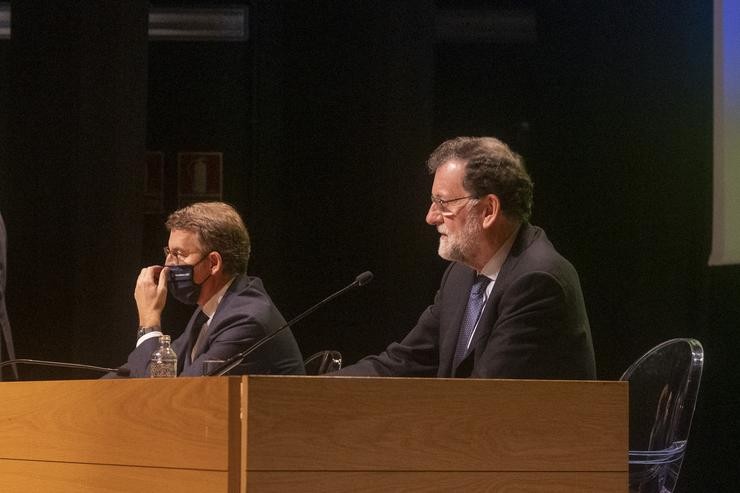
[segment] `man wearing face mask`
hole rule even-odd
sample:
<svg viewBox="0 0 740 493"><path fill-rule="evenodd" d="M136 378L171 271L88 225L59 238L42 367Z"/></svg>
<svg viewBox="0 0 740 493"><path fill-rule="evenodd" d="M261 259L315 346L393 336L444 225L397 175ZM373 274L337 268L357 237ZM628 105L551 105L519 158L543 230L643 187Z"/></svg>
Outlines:
<svg viewBox="0 0 740 493"><path fill-rule="evenodd" d="M165 249L165 266L152 266L142 269L137 281L134 295L139 315L139 326L136 345L124 367L133 378L149 376L149 360L162 334L161 317L169 293L179 302L198 306L184 331L171 345L178 356L178 376L198 376L203 374L203 362L210 360L224 360L247 349L267 334L279 329L286 323L266 292L260 279L245 274L251 247L248 232L238 213L228 204L217 202L192 204L171 214L165 224L171 235ZM249 356L241 367L241 373L258 374L305 374L299 348L290 330L286 330Z"/></svg>

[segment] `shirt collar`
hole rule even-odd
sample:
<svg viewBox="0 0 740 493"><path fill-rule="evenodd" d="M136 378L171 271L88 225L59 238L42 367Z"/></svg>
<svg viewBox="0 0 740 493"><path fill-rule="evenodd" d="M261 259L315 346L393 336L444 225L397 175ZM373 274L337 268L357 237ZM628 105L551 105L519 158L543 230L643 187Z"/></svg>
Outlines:
<svg viewBox="0 0 740 493"><path fill-rule="evenodd" d="M236 278L232 278L217 292L204 304L202 308L202 312L208 317L210 321L214 314L225 293L234 280Z"/></svg>
<svg viewBox="0 0 740 493"><path fill-rule="evenodd" d="M485 275L494 281L496 280L499 272L509 253L521 227L520 223L503 244L486 264L480 272L479 274Z"/></svg>

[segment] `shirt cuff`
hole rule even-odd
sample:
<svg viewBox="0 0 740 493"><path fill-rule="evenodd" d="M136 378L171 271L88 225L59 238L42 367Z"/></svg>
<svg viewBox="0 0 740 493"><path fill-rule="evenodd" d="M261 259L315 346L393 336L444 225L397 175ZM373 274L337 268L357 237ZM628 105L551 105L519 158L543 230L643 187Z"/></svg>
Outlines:
<svg viewBox="0 0 740 493"><path fill-rule="evenodd" d="M152 331L145 334L138 339L136 343L136 348L140 345L145 341L154 337L158 337L164 334L160 331Z"/></svg>

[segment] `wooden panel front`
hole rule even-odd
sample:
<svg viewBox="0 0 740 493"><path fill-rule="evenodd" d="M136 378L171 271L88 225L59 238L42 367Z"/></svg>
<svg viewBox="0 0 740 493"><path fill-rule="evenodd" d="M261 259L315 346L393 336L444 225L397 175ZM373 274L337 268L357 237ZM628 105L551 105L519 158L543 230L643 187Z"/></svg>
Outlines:
<svg viewBox="0 0 740 493"><path fill-rule="evenodd" d="M319 377L248 377L248 471L562 471L570 472L587 471L622 472L627 470L628 416L626 382L604 382L374 378Z"/></svg>
<svg viewBox="0 0 740 493"><path fill-rule="evenodd" d="M627 384L622 382L570 382L257 376L253 377L153 379L101 381L0 382L0 491L140 492L164 482L177 491L314 491L327 488L357 491L405 490L410 491L626 491Z"/></svg>
<svg viewBox="0 0 740 493"><path fill-rule="evenodd" d="M138 493L154 491L165 491L175 493L222 493L235 490L228 490L228 474L223 471L191 470L147 467L125 466L8 460L0 459L0 491L7 493L47 492L60 493Z"/></svg>
<svg viewBox="0 0 740 493"><path fill-rule="evenodd" d="M148 466L167 468L184 468L211 471L227 471L231 461L238 469L241 438L238 434L240 414L240 379L177 378L173 379L149 379L82 381L5 382L0 385L0 459L11 459L91 464ZM229 438L229 423L238 433Z"/></svg>
<svg viewBox="0 0 740 493"><path fill-rule="evenodd" d="M416 493L449 492L544 493L623 493L627 491L627 473L519 472L396 472L391 471L377 472L307 472L303 471L277 472L249 471L248 491L263 493L298 493L327 492L331 491L361 493L393 492Z"/></svg>

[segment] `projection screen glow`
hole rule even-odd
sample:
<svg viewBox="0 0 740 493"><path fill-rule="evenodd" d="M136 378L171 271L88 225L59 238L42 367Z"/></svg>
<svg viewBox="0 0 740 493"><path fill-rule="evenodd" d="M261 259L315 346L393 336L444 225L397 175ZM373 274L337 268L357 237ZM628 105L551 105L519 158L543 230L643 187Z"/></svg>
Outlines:
<svg viewBox="0 0 740 493"><path fill-rule="evenodd" d="M714 265L740 264L740 0L714 0L714 124L713 229L712 248L709 264Z"/></svg>

